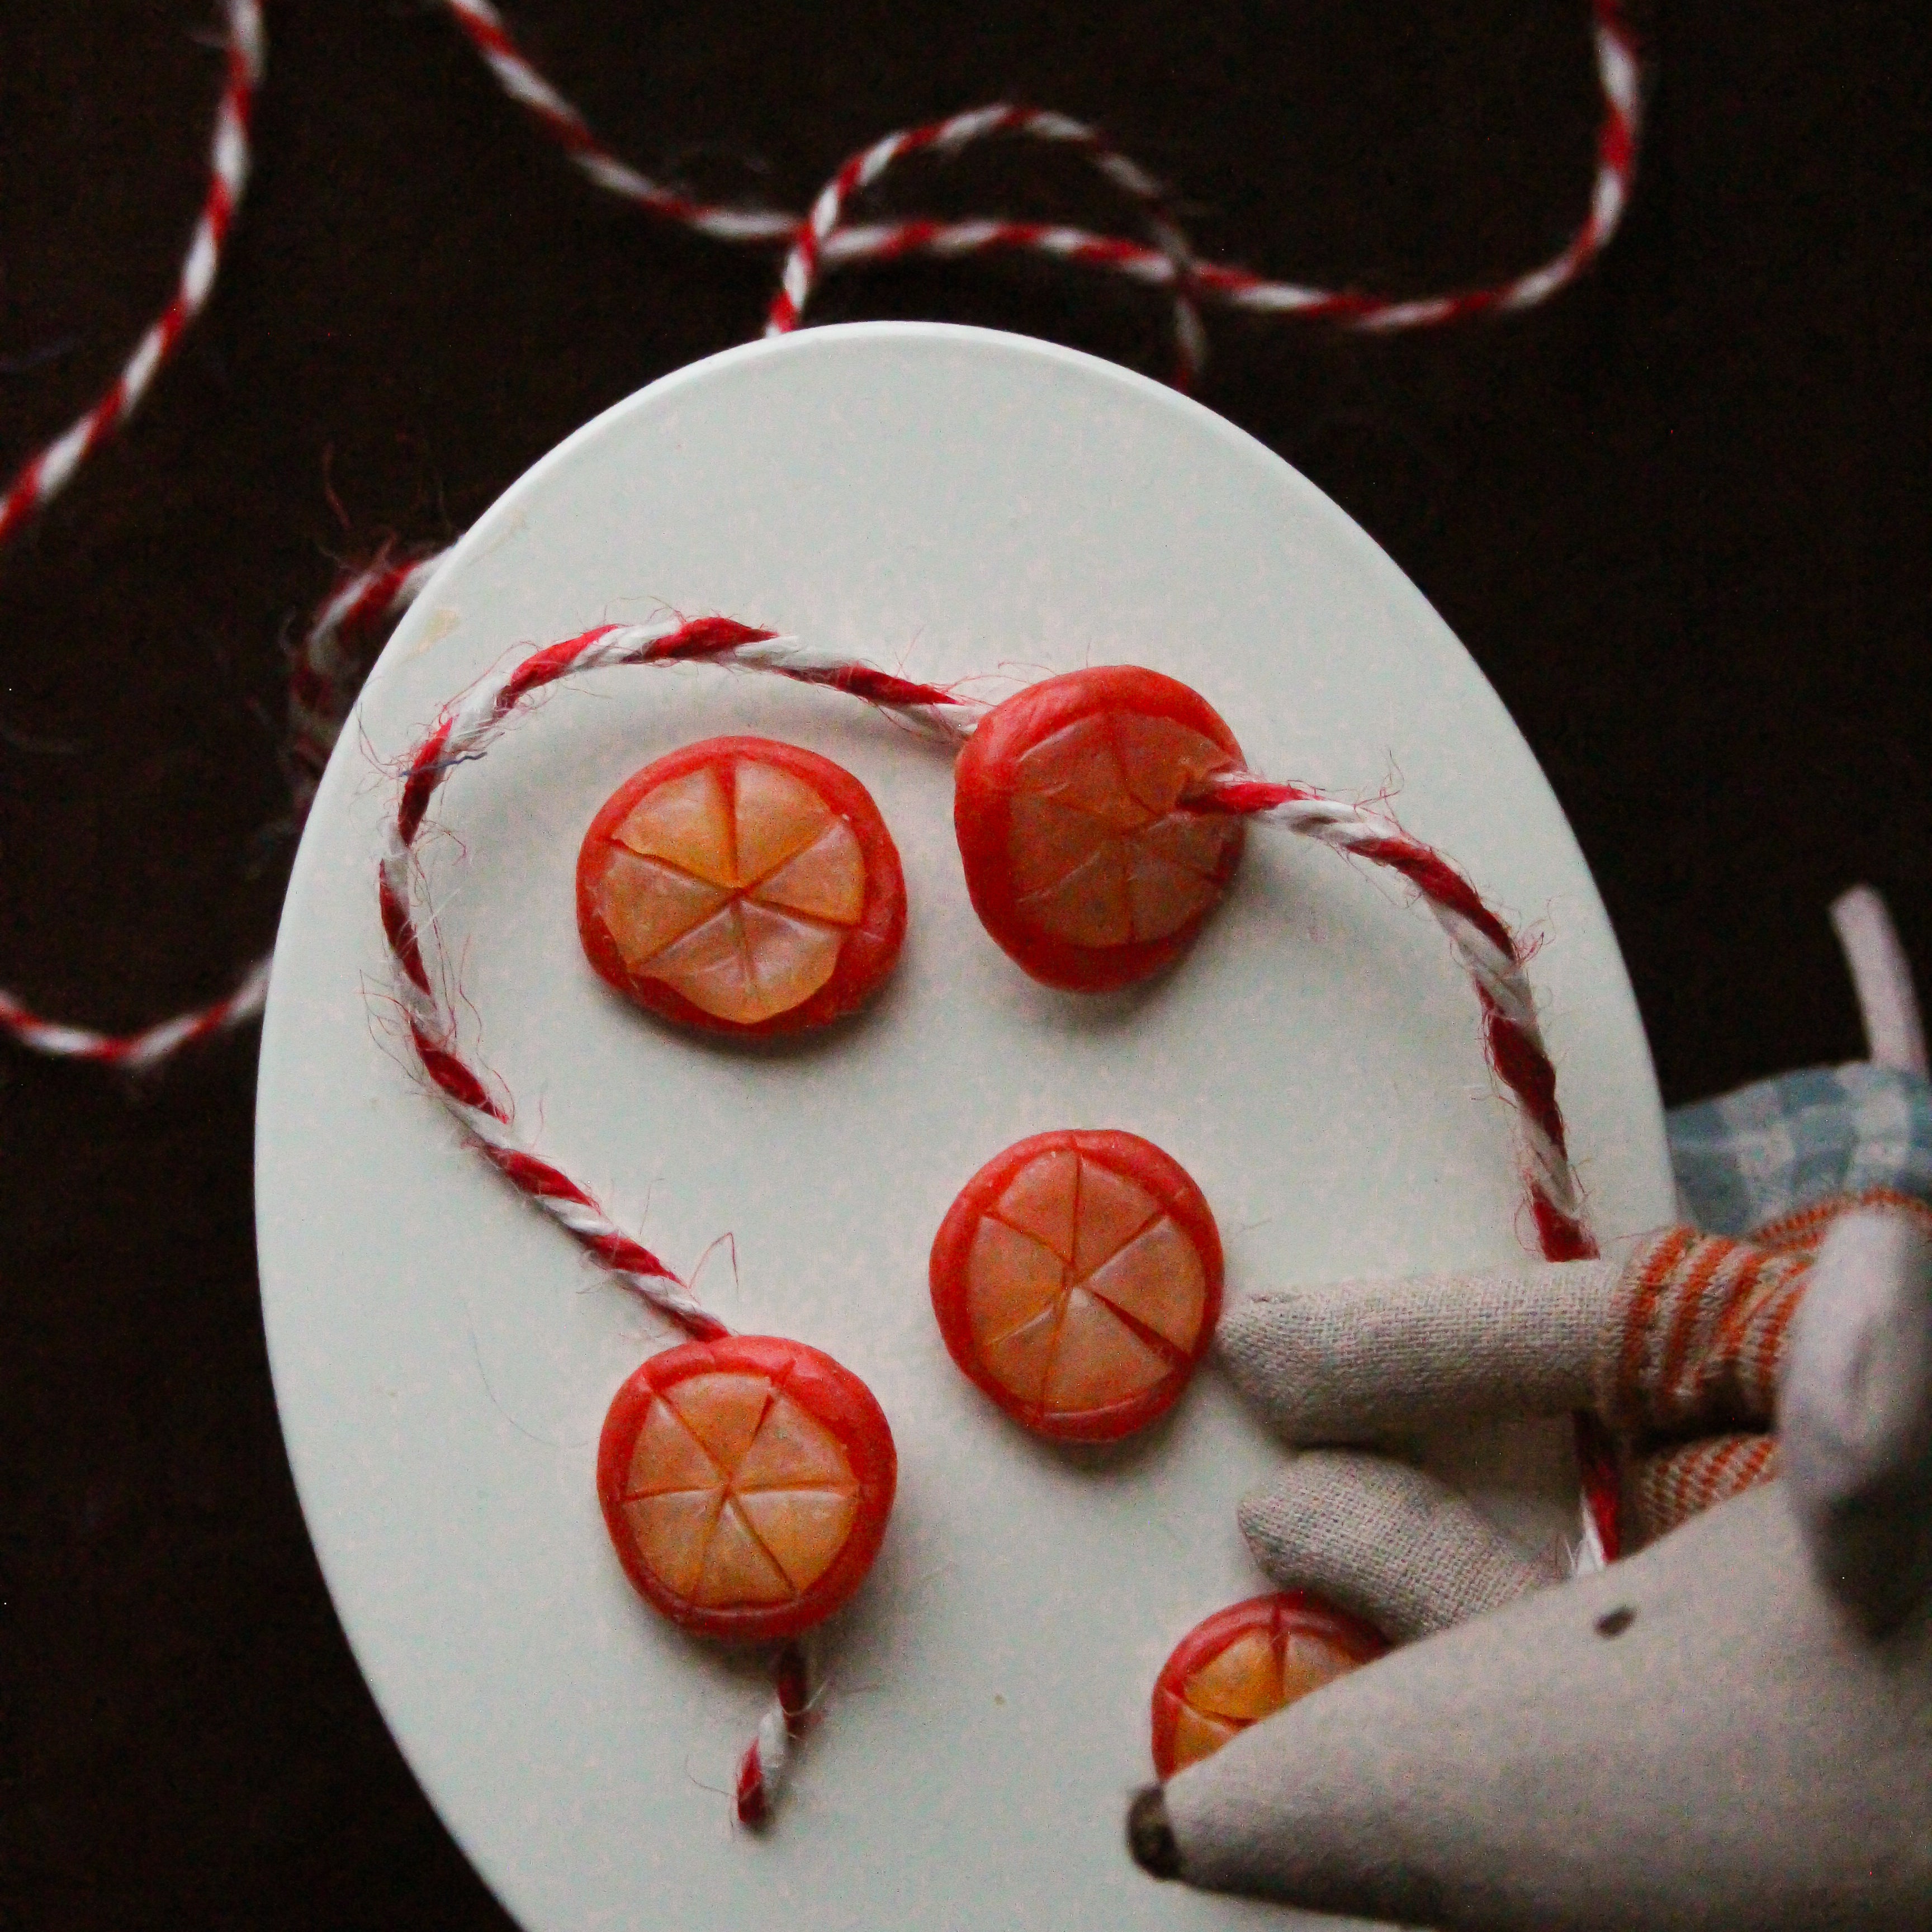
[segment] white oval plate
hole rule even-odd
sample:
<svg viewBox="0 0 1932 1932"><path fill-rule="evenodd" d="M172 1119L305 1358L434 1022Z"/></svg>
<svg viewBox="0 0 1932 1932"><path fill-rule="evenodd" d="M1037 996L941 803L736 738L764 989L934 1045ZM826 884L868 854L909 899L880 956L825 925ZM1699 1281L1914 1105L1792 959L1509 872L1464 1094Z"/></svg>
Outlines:
<svg viewBox="0 0 1932 1932"><path fill-rule="evenodd" d="M1148 1774L1147 1698L1168 1649L1202 1615L1264 1587L1234 1528L1234 1503L1279 1453L1209 1366L1166 1424L1108 1452L1057 1450L1016 1430L952 1369L926 1297L926 1250L954 1191L994 1151L1048 1127L1124 1126L1168 1149L1204 1189L1226 1239L1230 1290L1516 1258L1526 1225L1508 1114L1481 1058L1474 1000L1433 922L1388 880L1280 836L1256 833L1232 894L1180 969L1138 994L1085 1001L1028 982L977 928L952 844L946 757L838 696L705 668L613 672L556 693L443 791L431 861L442 928L487 1060L554 1156L676 1268L725 1232L700 1288L733 1328L808 1340L862 1374L891 1417L902 1460L898 1506L874 1575L820 1645L832 1688L775 1829L734 1834L723 1792L767 1694L760 1675L658 1622L619 1574L592 1494L594 1444L611 1393L664 1334L464 1148L397 1050L373 886L393 765L447 700L510 652L610 619L719 610L934 681L990 673L986 692L1092 662L1144 663L1196 685L1232 723L1254 768L1350 792L1395 785L1400 816L1546 940L1534 969L1582 1173L1600 1231L1652 1226L1672 1208L1660 1112L1640 1022L1604 911L1553 796L1490 687L1416 590L1350 519L1258 442L1179 394L1072 351L968 328L896 324L826 328L730 352L664 379L591 423L520 480L470 531L384 651L326 776L298 856L281 932L261 1058L257 1197L264 1307L283 1426L309 1528L358 1662L416 1773L483 1876L527 1928L1021 1928L1075 1932L1283 1921L1142 1878L1123 1852L1123 1804ZM848 766L872 790L902 850L912 920L897 974L866 1018L818 1041L754 1052L678 1036L607 994L578 952L571 882L581 830L621 778L680 742L735 730L794 739ZM1563 1524L1563 1430L1551 1425L1484 1450L1487 1483L1519 1523Z"/></svg>

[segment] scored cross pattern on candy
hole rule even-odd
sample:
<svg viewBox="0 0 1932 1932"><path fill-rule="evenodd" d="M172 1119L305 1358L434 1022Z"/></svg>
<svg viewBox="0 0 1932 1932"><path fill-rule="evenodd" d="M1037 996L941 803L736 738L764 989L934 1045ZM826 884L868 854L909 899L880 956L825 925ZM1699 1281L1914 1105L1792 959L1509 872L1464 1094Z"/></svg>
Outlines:
<svg viewBox="0 0 1932 1932"><path fill-rule="evenodd" d="M982 1358L994 1376L1023 1401L1054 1414L1091 1408L1138 1393L1167 1376L1184 1360L1198 1336L1205 1303L1205 1274L1192 1245L1143 1189L1094 1161L1064 1150L1044 1155L1022 1171L978 1227L968 1264L969 1306Z"/></svg>
<svg viewBox="0 0 1932 1932"><path fill-rule="evenodd" d="M1105 1439L1142 1426L1172 1402L1208 1344L1219 1306L1221 1257L1207 1206L1183 1171L1152 1144L1121 1132L1066 1132L1044 1136L1008 1150L973 1179L950 1212L934 1243L932 1276L934 1306L948 1348L964 1370L1016 1418L1046 1434L1080 1439Z"/></svg>
<svg viewBox="0 0 1932 1932"><path fill-rule="evenodd" d="M824 1619L862 1583L883 1539L896 1485L896 1456L887 1420L864 1384L836 1361L804 1343L774 1336L730 1336L680 1346L647 1360L616 1394L607 1416L598 1455L598 1491L616 1554L634 1585L656 1609L683 1627L710 1636L748 1642L793 1636Z"/></svg>
<svg viewBox="0 0 1932 1932"><path fill-rule="evenodd" d="M1388 1644L1372 1628L1303 1592L1292 1592L1250 1599L1216 1612L1196 1628L1174 1649L1156 1683L1153 1698L1153 1755L1157 1773L1163 1780L1221 1748L1240 1731L1386 1652Z"/></svg>
<svg viewBox="0 0 1932 1932"><path fill-rule="evenodd" d="M1243 764L1240 747L1226 723L1198 694L1173 679L1142 667L1106 664L1048 678L1012 695L984 718L963 746L956 766L954 822L970 896L989 934L1025 971L1047 984L1074 991L1103 991L1135 982L1171 964L1220 900L1240 856L1246 832L1239 817L1198 809L1202 788Z"/></svg>
<svg viewBox="0 0 1932 1932"><path fill-rule="evenodd" d="M1240 820L1174 809L1180 795L1202 778L1231 764L1227 751L1200 733L1167 718L1109 712L1076 722L1032 747L1018 758L1008 838L1017 910L1056 938L1082 946L1111 946L1165 938L1206 910L1219 896L1233 854L1243 841Z"/></svg>
<svg viewBox="0 0 1932 1932"><path fill-rule="evenodd" d="M864 1001L892 966L903 935L905 913L903 878L894 844L868 792L848 771L800 747L738 736L688 745L634 773L605 801L584 838L578 868L578 928L591 964L607 981L663 1017L724 1033L789 1031L838 1018Z"/></svg>
<svg viewBox="0 0 1932 1932"><path fill-rule="evenodd" d="M820 1580L845 1543L857 1514L860 1486L847 1454L832 1433L762 1375L720 1372L688 1377L652 1402L631 1459L622 1506L639 1557L670 1594L705 1610L791 1603Z"/></svg>
<svg viewBox="0 0 1932 1932"><path fill-rule="evenodd" d="M613 836L623 850L613 856L602 882L600 909L632 971L664 982L705 1012L741 1024L767 1018L800 1004L832 978L846 934L862 913L867 882L865 860L854 832L803 781L772 766L741 758L724 767L706 766L660 787L642 799Z"/></svg>

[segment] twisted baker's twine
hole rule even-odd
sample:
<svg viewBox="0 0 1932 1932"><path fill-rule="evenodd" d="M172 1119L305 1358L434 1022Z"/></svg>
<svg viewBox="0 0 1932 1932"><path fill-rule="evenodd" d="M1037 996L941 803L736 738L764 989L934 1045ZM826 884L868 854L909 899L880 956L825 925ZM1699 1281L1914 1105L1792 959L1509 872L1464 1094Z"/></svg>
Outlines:
<svg viewBox="0 0 1932 1932"><path fill-rule="evenodd" d="M730 244L791 244L766 332L781 334L796 328L816 284L826 268L915 254L957 257L999 249L1022 249L1119 273L1171 292L1181 381L1198 372L1205 344L1196 304L1203 296L1261 314L1323 319L1368 332L1419 328L1540 304L1572 282L1611 238L1628 200L1640 126L1639 66L1616 0L1592 0L1598 72L1604 104L1591 205L1568 244L1546 263L1504 284L1429 298L1394 300L1275 282L1229 265L1200 262L1168 213L1157 182L1090 128L1061 115L1000 105L892 135L849 160L816 198L808 216L702 202L648 178L605 148L579 112L531 65L487 0L444 0L452 14L505 88L594 184L664 218ZM174 296L104 398L73 427L26 464L0 500L0 543L27 522L130 415L206 300L248 172L248 121L265 56L260 0L227 0L227 78L217 117L208 189ZM1048 140L1082 152L1140 208L1156 246L1059 225L1014 221L908 220L860 227L847 224L849 204L901 161L921 152L950 155L975 141L1005 134ZM341 584L312 621L292 672L290 766L296 823L304 817L320 770L346 714L362 668L342 640L404 609L439 561L432 556L404 566L379 564ZM266 957L224 998L148 1028L118 1036L52 1022L0 988L0 1032L40 1054L127 1067L153 1066L183 1048L258 1016L266 995Z"/></svg>
<svg viewBox="0 0 1932 1932"><path fill-rule="evenodd" d="M264 60L265 41L258 0L226 0L226 76L212 140L208 185L174 293L104 395L70 428L27 461L0 498L0 543L3 543L65 486L80 465L131 413L208 298L220 262L221 251L244 189L250 164L249 125Z"/></svg>
<svg viewBox="0 0 1932 1932"><path fill-rule="evenodd" d="M1276 281L1234 265L1198 260L1170 214L1160 184L1092 127L1053 112L998 104L889 136L849 158L820 193L805 220L778 211L705 205L641 175L604 147L582 115L531 65L487 0L444 0L503 86L595 184L673 220L724 242L791 244L766 328L771 335L794 328L825 269L920 254L954 258L1000 250L1022 250L1112 272L1168 291L1174 302L1181 380L1197 374L1205 346L1195 304L1204 298L1261 315L1325 320L1368 332L1438 326L1484 313L1522 310L1544 302L1576 278L1611 238L1628 203L1640 130L1640 63L1618 0L1590 0L1598 78L1604 103L1591 199L1583 220L1562 249L1538 268L1496 286L1400 299ZM847 204L905 158L923 152L949 155L978 140L1004 135L1040 140L1082 152L1142 213L1154 245L1063 225L1012 220L907 219L865 226L847 224Z"/></svg>
<svg viewBox="0 0 1932 1932"><path fill-rule="evenodd" d="M1205 345L1195 302L1202 295L1256 313L1326 318L1367 332L1438 326L1486 311L1522 309L1547 299L1576 278L1610 238L1628 202L1639 127L1638 68L1615 0L1592 0L1598 76L1604 101L1594 184L1586 218L1564 248L1543 266L1502 286L1397 302L1270 281L1243 269L1196 260L1151 177L1083 123L1043 111L994 106L891 136L848 160L818 197L805 221L780 212L706 205L650 180L605 149L580 115L523 56L487 0L445 0L498 80L594 182L664 218L730 244L792 243L766 332L793 330L826 268L920 253L952 256L1016 248L1120 272L1172 292L1182 376L1197 372ZM174 295L105 394L79 422L26 464L0 502L0 542L32 518L132 412L207 298L249 168L248 122L264 60L264 37L258 0L227 0L227 72L212 142L208 185ZM1040 140L1078 148L1144 212L1156 247L1060 226L1019 222L904 220L862 228L846 224L848 206L902 160L925 150L944 155L1000 134ZM1498 1073L1519 1100L1530 1162L1532 1202L1546 1253L1565 1250L1581 1230L1532 1009L1511 1000L1508 975L1485 971L1480 946L1499 942L1410 869L1477 981ZM440 559L365 571L341 586L316 615L291 674L291 762L296 820L304 818L320 768L345 717L361 668L344 639L406 608ZM143 1030L117 1036L51 1022L0 989L0 1030L44 1054L142 1067L257 1016L265 1000L269 961L265 957L223 999ZM1297 828L1401 870L1424 862L1370 826L1316 832L1317 800L1306 796L1281 804L1301 814Z"/></svg>
<svg viewBox="0 0 1932 1932"><path fill-rule="evenodd" d="M370 635L409 608L442 560L441 554L401 562L382 561L350 577L313 613L291 665L288 764L293 824L298 830L308 815L326 758L343 727L360 682ZM220 999L149 1027L118 1035L49 1020L4 988L0 988L0 1030L22 1046L44 1055L137 1071L154 1068L187 1047L259 1018L265 1004L273 955L266 953L248 968L236 988Z"/></svg>
<svg viewBox="0 0 1932 1932"><path fill-rule="evenodd" d="M718 617L640 626L602 626L536 652L487 680L448 712L410 755L379 874L379 907L392 957L393 982L422 1072L477 1150L632 1292L697 1340L714 1340L729 1332L662 1261L611 1221L593 1198L514 1130L510 1111L462 1057L433 916L422 902L423 874L415 850L436 794L451 770L482 756L523 702L568 677L611 667L706 662L828 686L896 712L952 740L964 737L969 710L943 689L913 683L871 667L815 654L793 640ZM794 1642L781 1651L775 1669L775 1699L740 1762L734 1795L737 1817L748 1826L764 1822L789 1772L791 1742L803 1733L811 1701L805 1652Z"/></svg>
<svg viewBox="0 0 1932 1932"><path fill-rule="evenodd" d="M1438 853L1412 837L1388 815L1299 784L1270 782L1239 771L1212 777L1190 802L1201 809L1236 814L1305 836L1338 852L1393 870L1417 888L1474 986L1481 1011L1486 1057L1514 1106L1525 1160L1525 1184L1541 1251L1552 1262L1592 1257L1598 1249L1585 1222L1555 1090L1556 1070L1541 1034L1522 949L1465 877ZM1612 1445L1600 1421L1586 1412L1577 1412L1574 1426L1582 1496L1583 1560L1594 1568L1615 1558L1620 1550L1620 1478Z"/></svg>
<svg viewBox="0 0 1932 1932"><path fill-rule="evenodd" d="M380 907L394 970L394 986L422 1070L479 1150L635 1294L700 1340L728 1332L698 1304L670 1269L617 1228L574 1181L540 1159L512 1126L510 1112L461 1058L457 1046L458 1017L446 991L446 975L424 956L438 955L433 919L419 903L422 875L414 852L430 807L450 770L482 756L522 702L567 677L619 666L704 661L830 685L959 734L950 722L960 709L948 694L862 665L820 657L789 640L720 617L641 626L604 626L537 652L485 681L447 713L410 755L380 873Z"/></svg>
<svg viewBox="0 0 1932 1932"><path fill-rule="evenodd" d="M836 242L844 244L835 260L844 262L923 253L959 256L998 248L1029 249L1131 274L1168 290L1174 317L1177 387L1190 388L1204 362L1207 343L1196 296L1196 272L1191 245L1169 213L1164 190L1140 165L1112 147L1095 129L1062 114L996 104L890 136L849 158L816 197L807 220L798 226L764 331L768 338L796 330ZM977 141L1000 135L1018 136L1064 146L1083 154L1140 210L1157 247L1151 250L1129 242L1034 224L991 221L943 224L927 220L892 223L861 231L843 229L844 208L852 197L874 186L900 161L922 151L947 156Z"/></svg>
<svg viewBox="0 0 1932 1932"><path fill-rule="evenodd" d="M69 428L27 460L0 497L0 545L16 532L67 484L82 463L130 416L208 298L250 166L250 122L264 62L265 39L258 0L226 0L226 76L212 139L207 188L173 294L104 394ZM152 1066L190 1045L258 1017L265 1001L271 958L266 956L250 965L237 988L221 999L132 1034L115 1036L50 1020L0 988L0 1032L43 1055L131 1067Z"/></svg>
<svg viewBox="0 0 1932 1932"><path fill-rule="evenodd" d="M734 1806L739 1822L753 1827L764 1824L788 1782L793 1762L792 1744L803 1736L814 1715L809 1658L802 1639L787 1642L773 1666L775 1699L761 1717L755 1736L741 1759L734 1786Z"/></svg>
<svg viewBox="0 0 1932 1932"><path fill-rule="evenodd" d="M412 1039L429 1075L496 1164L532 1156L509 1131L508 1112L454 1053L458 1016L424 956L424 935L434 927L416 902L422 877L413 850L448 771L482 755L525 700L568 677L618 666L704 662L829 686L909 718L957 744L969 736L983 706L940 687L916 683L862 662L817 653L793 639L715 617L639 626L602 626L537 651L486 680L448 712L410 755L381 872L381 912ZM1531 1208L1544 1253L1551 1260L1575 1259L1596 1252L1584 1220L1556 1094L1556 1071L1541 1034L1522 948L1456 868L1385 814L1303 787L1235 771L1211 778L1186 805L1283 827L1343 854L1395 871L1419 891L1474 985L1482 1013L1486 1053L1518 1112ZM644 1281L676 1279L641 1250L634 1286L650 1299L657 1292ZM687 1299L663 1310L680 1322L711 1322ZM616 1232L602 1223L590 1233L573 1224L571 1231L595 1250ZM574 1193L544 1196L582 1206ZM547 1187L564 1180L549 1170Z"/></svg>

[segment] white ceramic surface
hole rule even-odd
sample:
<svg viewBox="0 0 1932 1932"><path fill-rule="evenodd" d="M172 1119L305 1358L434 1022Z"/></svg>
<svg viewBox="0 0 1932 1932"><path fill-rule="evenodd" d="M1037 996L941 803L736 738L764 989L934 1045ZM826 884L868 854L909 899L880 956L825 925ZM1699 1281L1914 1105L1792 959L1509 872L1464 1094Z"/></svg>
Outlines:
<svg viewBox="0 0 1932 1932"><path fill-rule="evenodd" d="M1024 1928L1076 1932L1285 1923L1279 1915L1145 1881L1122 1852L1124 1799L1148 1774L1147 1695L1169 1647L1205 1612L1262 1588L1234 1526L1234 1502L1278 1454L1210 1366L1166 1424L1111 1451L1055 1450L1018 1432L958 1376L942 1350L924 1286L927 1246L956 1187L997 1149L1049 1126L1123 1126L1170 1150L1204 1187L1226 1239L1231 1288L1516 1258L1523 1222L1508 1121L1480 1058L1474 1002L1434 923L1388 880L1282 837L1255 834L1235 890L1180 969L1140 994L1084 1002L1027 982L977 928L959 875L945 757L840 698L710 669L622 670L556 694L444 790L433 877L478 1042L554 1156L676 1266L724 1234L700 1290L734 1328L808 1339L861 1373L890 1415L902 1460L896 1515L874 1577L821 1642L834 1690L775 1830L734 1836L723 1790L766 1694L760 1676L663 1625L621 1578L593 1500L594 1443L611 1392L663 1334L472 1156L404 1071L386 1003L373 883L392 761L447 700L509 652L608 619L718 610L934 680L997 672L984 691L1095 661L1146 663L1196 685L1232 724L1256 769L1346 790L1396 783L1400 814L1546 940L1533 970L1598 1228L1648 1226L1671 1208L1660 1115L1640 1025L1604 910L1552 795L1490 686L1400 571L1348 518L1262 446L1189 400L1078 353L974 330L890 324L817 329L682 370L608 412L538 465L478 522L386 650L328 770L299 854L282 929L262 1054L256 1197L265 1309L281 1420L309 1527L359 1664L415 1771L466 1851L514 1915L535 1928ZM884 996L862 1022L806 1045L750 1053L676 1035L608 995L578 953L570 883L581 828L620 778L681 742L741 730L796 740L848 766L872 790L902 847L912 910L906 951ZM1481 1451L1506 1514L1560 1524L1561 1428Z"/></svg>

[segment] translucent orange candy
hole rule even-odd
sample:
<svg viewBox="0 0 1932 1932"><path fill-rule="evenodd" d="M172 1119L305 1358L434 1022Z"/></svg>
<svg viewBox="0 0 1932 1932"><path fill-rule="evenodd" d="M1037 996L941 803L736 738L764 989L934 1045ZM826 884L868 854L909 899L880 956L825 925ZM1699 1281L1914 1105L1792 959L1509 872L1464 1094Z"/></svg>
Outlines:
<svg viewBox="0 0 1932 1932"><path fill-rule="evenodd" d="M1152 1144L1122 1132L1067 1130L1036 1136L1010 1148L974 1176L954 1203L934 1240L930 1272L933 1304L947 1348L962 1370L1008 1413L1037 1432L1064 1439L1109 1440L1145 1425L1174 1402L1209 1344L1220 1305L1222 1262L1218 1234L1204 1198L1180 1166Z"/></svg>
<svg viewBox="0 0 1932 1932"><path fill-rule="evenodd" d="M1152 1701L1152 1753L1156 1773L1163 1780L1218 1750L1240 1732L1335 1678L1385 1653L1390 1646L1371 1626L1305 1592L1292 1592L1252 1598L1216 1612L1190 1631L1172 1653L1157 1679Z"/></svg>
<svg viewBox="0 0 1932 1932"><path fill-rule="evenodd" d="M1158 970L1184 948L1221 895L1243 849L1244 829L1239 819L1186 809L1179 802L1202 778L1240 764L1240 750L1226 724L1196 692L1159 673L1114 665L1050 678L1011 698L983 719L962 751L956 770L955 823L971 899L991 935L1025 970L1048 983L1077 991L1124 986Z"/></svg>
<svg viewBox="0 0 1932 1932"><path fill-rule="evenodd" d="M602 976L643 1005L668 1017L717 1030L760 1033L796 1029L838 1018L863 1000L895 961L904 931L905 897L896 850L869 796L850 775L809 752L760 739L726 737L688 747L635 773L598 812L579 852L578 925L587 956Z"/></svg>
<svg viewBox="0 0 1932 1932"><path fill-rule="evenodd" d="M896 1454L886 1419L865 1385L832 1359L802 1343L771 1337L736 1337L676 1348L646 1361L613 1401L600 1447L598 1486L613 1542L631 1581L656 1606L679 1624L712 1635L759 1639L790 1636L830 1615L862 1582L881 1541L896 1485Z"/></svg>

